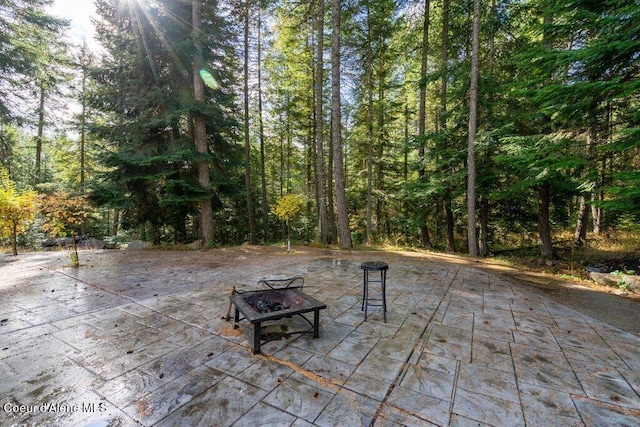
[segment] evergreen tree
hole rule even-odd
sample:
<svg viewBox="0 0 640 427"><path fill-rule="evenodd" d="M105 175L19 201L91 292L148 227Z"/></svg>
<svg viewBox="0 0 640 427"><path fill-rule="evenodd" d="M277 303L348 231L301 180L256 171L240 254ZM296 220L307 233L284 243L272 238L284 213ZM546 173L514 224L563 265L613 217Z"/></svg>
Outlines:
<svg viewBox="0 0 640 427"><path fill-rule="evenodd" d="M472 55L469 115L469 129L467 155L467 203L468 221L467 230L469 255L478 256L478 249L476 229L476 159L475 148L477 127L478 109L478 102L479 46L480 16L480 4L479 0L474 0Z"/></svg>
<svg viewBox="0 0 640 427"><path fill-rule="evenodd" d="M265 57L264 69L266 116L271 118L265 125L266 142L265 151L267 162L265 169L271 185L270 205L287 193L298 192L309 195L307 205L303 211L305 227L302 232L303 238L308 241L317 237L318 211L318 200L316 172L316 138L314 69L315 44L312 2L295 3L291 2L277 3L273 14L275 23L273 41ZM281 236L286 231L282 227Z"/></svg>
<svg viewBox="0 0 640 427"><path fill-rule="evenodd" d="M332 74L332 125L331 138L333 146L333 161L336 191L336 202L338 214L338 224L341 246L344 248L350 248L352 244L349 226L349 216L346 199L343 166L342 123L340 91L340 79L341 75L340 68L340 49L341 41L340 37L341 25L341 4L340 0L333 0L332 11L332 48L331 52Z"/></svg>
<svg viewBox="0 0 640 427"><path fill-rule="evenodd" d="M567 204L572 208L572 195L580 195L575 241L578 245L585 241L589 209L587 205L596 184L603 181L598 175L603 169L598 167L598 146L605 150L616 145L611 143L630 130L628 124L609 119L628 112L628 102L639 90L633 76L637 76L638 43L629 38L638 26L638 14L623 2L575 2L545 1L529 3L523 11L531 16L543 16L541 23L529 22L529 28L537 30L523 35L516 60L514 83L516 98L506 101L518 106L513 115L516 132L524 136L519 154L511 153L509 161L519 164L520 179L537 183L538 207L538 223L543 257L551 257L550 204L555 201L557 213ZM531 145L533 140L538 153L532 153L524 144Z"/></svg>
<svg viewBox="0 0 640 427"><path fill-rule="evenodd" d="M324 98L323 94L324 84L324 30L325 8L325 0L315 0L315 22L316 54L315 71L314 75L315 111L314 119L315 123L315 143L316 147L315 154L316 176L317 207L318 217L318 241L324 245L330 243L326 193L327 193L325 174L324 125Z"/></svg>
<svg viewBox="0 0 640 427"><path fill-rule="evenodd" d="M543 110L549 112L554 127L573 134L573 140L577 153L586 159L585 167L578 171L580 178L579 186L580 200L576 224L575 243L580 245L585 243L590 209L586 206L594 197L601 183L606 177L598 176L603 170L600 166L605 152L615 161L619 153L616 149L631 141L626 135L637 131L638 121L619 120L637 107L636 98L640 93L638 57L640 53L640 41L636 38L640 27L640 12L637 7L624 1L613 0L602 2L584 1L566 2L550 1L545 5L547 15L555 16L543 30L548 34L552 48L542 53L538 58L552 74L558 76L539 90L536 96ZM638 143L623 148L622 153ZM625 178L634 179L632 173Z"/></svg>
<svg viewBox="0 0 640 427"><path fill-rule="evenodd" d="M384 237L389 229L388 215L389 207L384 205L389 201L388 187L391 180L387 175L391 163L387 159L388 150L392 150L391 132L392 126L397 117L393 112L393 98L397 82L392 71L393 58L398 54L392 41L399 28L399 22L394 17L396 3L388 1L382 2L363 1L358 4L359 8L345 24L345 46L353 53L355 60L355 88L353 93L356 103L353 120L352 156L351 161L356 163L354 170L363 171L359 179L352 181L354 186L358 186L357 192L363 194L364 203L361 208L364 226L363 239L365 243L370 243L379 238Z"/></svg>
<svg viewBox="0 0 640 427"><path fill-rule="evenodd" d="M4 122L10 118L19 119L24 119L24 104L29 96L28 92L24 91L26 83L34 79L34 74L55 71L58 64L54 62L43 62L50 58L47 54L51 45L59 43L63 29L68 25L68 21L48 15L45 11L45 7L51 4L53 0L7 0L0 3L0 94L0 122Z"/></svg>
<svg viewBox="0 0 640 427"><path fill-rule="evenodd" d="M255 219L253 195L253 189L251 177L251 151L249 105L249 41L251 6L249 1L245 0L243 7L243 36L244 41L243 46L243 74L244 116L243 120L244 128L245 160L245 185L247 212L247 217L249 232L249 241L252 245L257 243L257 239L255 227Z"/></svg>
<svg viewBox="0 0 640 427"><path fill-rule="evenodd" d="M150 226L148 238L158 243L164 226L170 226L170 238L181 242L194 237L195 230L187 228L193 223L199 223L197 215L203 213L199 207L203 200L216 200L216 206L221 207L221 194L235 176L238 154L235 145L229 143L235 121L228 115L233 98L229 90L232 86L225 59L229 53L227 25L220 17L214 2L205 4L202 11L203 33L208 37L196 38L203 45L203 68L197 72L206 85L205 103L195 100L193 94L193 58L195 46L191 25L191 4L167 2L144 6L139 3L128 3L123 10L117 0L102 0L95 4L102 19L97 29L100 40L107 52L94 72L96 90L92 98L94 107L102 112L102 117L94 123L93 130L106 144L103 164L109 168L95 192L96 199L123 210L123 226ZM206 122L206 153L199 152L194 145L195 131L192 119L201 114ZM195 166L201 162L216 165L211 176L212 188L203 187Z"/></svg>
<svg viewBox="0 0 640 427"><path fill-rule="evenodd" d="M479 254L487 255L490 241L538 230L543 258L553 256L553 233L575 226L575 244L584 244L592 219L594 231L636 218L639 207L638 143L640 132L638 61L640 17L637 5L625 1L495 0L480 3L476 14L473 0L415 1L407 2L358 0L332 3L341 13L332 12L324 0L263 2L171 1L144 2L98 1L98 37L106 50L93 64L85 60L77 67L86 80L77 96L83 109L74 122L81 135L78 141L60 135L50 139L51 105L64 95L55 92L64 68L55 42L63 23L42 13L48 1L9 0L0 5L0 154L18 183L42 181L41 188L86 193L122 217L124 226L143 232L152 240L237 242L269 235L269 223L278 224L268 207L287 193L311 194L290 232L302 240L337 241L336 211L341 230L353 231L354 241L373 242L387 239L455 250L466 226L470 251L475 254L475 222L479 224ZM481 17L478 38L473 38L472 21ZM92 165L93 150L101 151L99 165ZM331 80L329 76L329 34L332 38ZM329 17L342 20L330 33ZM41 154L34 157L33 146L41 146ZM474 93L476 62L478 93ZM265 22L274 23L264 35ZM471 183L474 162L477 180Z"/></svg>

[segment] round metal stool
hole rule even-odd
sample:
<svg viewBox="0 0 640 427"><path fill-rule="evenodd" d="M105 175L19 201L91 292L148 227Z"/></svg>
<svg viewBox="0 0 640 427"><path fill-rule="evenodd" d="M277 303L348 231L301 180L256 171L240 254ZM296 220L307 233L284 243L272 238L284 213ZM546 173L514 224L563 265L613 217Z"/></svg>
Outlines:
<svg viewBox="0 0 640 427"><path fill-rule="evenodd" d="M364 313L365 322L367 319L368 311L368 307L382 307L384 321L386 324L386 272L389 268L387 263L380 261L368 261L361 264L361 270L362 268L364 273L363 284L363 292L362 309ZM370 298L369 289L369 283L380 283L381 287L381 298ZM379 272L380 276L379 280L371 280L369 276L369 272ZM372 305L371 301L375 301Z"/></svg>

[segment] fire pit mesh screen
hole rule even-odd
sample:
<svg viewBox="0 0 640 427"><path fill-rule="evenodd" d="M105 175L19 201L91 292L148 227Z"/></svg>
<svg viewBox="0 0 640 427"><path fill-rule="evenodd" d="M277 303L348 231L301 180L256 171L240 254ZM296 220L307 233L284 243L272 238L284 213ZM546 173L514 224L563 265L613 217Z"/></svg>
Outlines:
<svg viewBox="0 0 640 427"><path fill-rule="evenodd" d="M298 294L289 292L273 291L268 292L260 292L243 296L244 301L253 308L257 313L270 313L284 310L293 309L295 310L304 308L310 305L309 301L303 298Z"/></svg>
<svg viewBox="0 0 640 427"><path fill-rule="evenodd" d="M248 301L249 304L258 312L262 313L266 313L278 311L289 308L289 306L283 303L279 302L271 302L263 299L259 299L255 301Z"/></svg>

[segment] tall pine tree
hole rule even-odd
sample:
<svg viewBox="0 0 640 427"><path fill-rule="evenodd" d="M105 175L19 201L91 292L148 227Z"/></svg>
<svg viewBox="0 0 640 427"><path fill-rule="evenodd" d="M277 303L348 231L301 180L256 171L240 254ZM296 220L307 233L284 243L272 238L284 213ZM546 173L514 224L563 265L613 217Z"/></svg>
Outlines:
<svg viewBox="0 0 640 427"><path fill-rule="evenodd" d="M234 96L224 89L231 87L233 81L228 72L228 27L216 8L217 2L205 2L202 11L203 32L194 38L191 26L192 11L190 3L168 1L152 5L135 2L125 3L109 0L101 0L96 3L101 20L97 28L98 37L107 52L93 74L96 84L92 105L103 114L94 124L93 129L107 144L103 164L109 168L95 192L95 198L123 210L123 226L138 226L147 231L144 237L157 243L162 236L179 242L199 237L208 241L214 237L193 226L203 221L201 205L204 200L213 200L217 206L221 205L221 191L234 186L229 182L235 177L238 151L230 138L235 123L229 114ZM203 100L195 100L193 88L193 64L197 43L202 43L202 68L195 71L206 86ZM193 117L203 117L205 126L204 149L195 147L196 129ZM195 167L203 162L216 166L210 176L202 177ZM168 227L169 236L161 234ZM215 184L207 187L207 180Z"/></svg>

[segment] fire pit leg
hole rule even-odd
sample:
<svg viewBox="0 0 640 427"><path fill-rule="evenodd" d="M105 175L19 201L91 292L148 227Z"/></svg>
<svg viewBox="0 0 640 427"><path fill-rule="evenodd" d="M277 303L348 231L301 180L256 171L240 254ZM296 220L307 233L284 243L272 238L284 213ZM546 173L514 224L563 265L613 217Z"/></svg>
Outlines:
<svg viewBox="0 0 640 427"><path fill-rule="evenodd" d="M260 352L261 330L261 322L256 322L258 323L254 323L253 334L253 353L255 354L259 354Z"/></svg>
<svg viewBox="0 0 640 427"><path fill-rule="evenodd" d="M238 308L236 306L235 309L234 320L234 324L233 328L236 329L238 329L238 323L240 320L240 313Z"/></svg>
<svg viewBox="0 0 640 427"><path fill-rule="evenodd" d="M319 309L315 309L317 310L314 310L314 315L313 334L313 338L318 338L319 336Z"/></svg>

